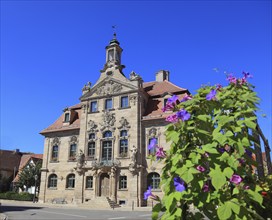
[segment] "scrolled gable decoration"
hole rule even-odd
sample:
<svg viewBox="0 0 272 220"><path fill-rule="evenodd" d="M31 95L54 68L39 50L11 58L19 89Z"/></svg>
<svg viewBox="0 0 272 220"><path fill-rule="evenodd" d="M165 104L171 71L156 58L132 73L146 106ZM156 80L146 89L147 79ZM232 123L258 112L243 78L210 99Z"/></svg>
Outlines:
<svg viewBox="0 0 272 220"><path fill-rule="evenodd" d="M119 119L120 126L117 128L120 130L130 130L128 129L132 126L130 126L128 121L126 121L128 120L123 117L121 117L120 121Z"/></svg>
<svg viewBox="0 0 272 220"><path fill-rule="evenodd" d="M98 132L97 125L94 121L90 120L89 120L88 125L88 127L87 131L91 133L95 133Z"/></svg>
<svg viewBox="0 0 272 220"><path fill-rule="evenodd" d="M109 81L109 82L101 86L96 90L96 94L99 95L111 95L117 93L119 93L122 89L122 85L117 83L112 82L114 81Z"/></svg>
<svg viewBox="0 0 272 220"><path fill-rule="evenodd" d="M77 144L78 142L78 140L76 136L72 136L70 139L69 144Z"/></svg>
<svg viewBox="0 0 272 220"><path fill-rule="evenodd" d="M158 131L156 128L153 127L149 130L148 135L148 136L153 138L157 136L158 134L157 130Z"/></svg>
<svg viewBox="0 0 272 220"><path fill-rule="evenodd" d="M103 121L101 124L100 122L101 128L100 130L102 131L106 129L107 127L107 130L111 130L111 131L115 130L114 125L116 120L115 117L114 113L113 113L106 111L103 115Z"/></svg>
<svg viewBox="0 0 272 220"><path fill-rule="evenodd" d="M136 105L137 99L138 99L137 95L131 95L129 98L131 103L134 105Z"/></svg>

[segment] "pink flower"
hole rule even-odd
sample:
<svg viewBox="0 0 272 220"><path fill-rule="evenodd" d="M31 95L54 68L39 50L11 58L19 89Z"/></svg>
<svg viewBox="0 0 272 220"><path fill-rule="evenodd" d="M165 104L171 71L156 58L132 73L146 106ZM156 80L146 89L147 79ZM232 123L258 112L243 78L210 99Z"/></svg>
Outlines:
<svg viewBox="0 0 272 220"><path fill-rule="evenodd" d="M174 123L178 122L178 118L176 114L175 114L168 116L166 119L166 121Z"/></svg>
<svg viewBox="0 0 272 220"><path fill-rule="evenodd" d="M184 102L188 100L191 100L192 99L191 95L185 94L181 100L180 102Z"/></svg>
<svg viewBox="0 0 272 220"><path fill-rule="evenodd" d="M162 159L166 157L166 154L164 150L163 151L163 147L159 147L157 151L156 152L156 156L157 160L160 159Z"/></svg>
<svg viewBox="0 0 272 220"><path fill-rule="evenodd" d="M209 190L209 185L206 183L205 183L202 189L204 193L205 192L208 192Z"/></svg>
<svg viewBox="0 0 272 220"><path fill-rule="evenodd" d="M235 184L240 184L241 180L242 182L242 177L238 176L240 175L233 174L231 178L230 177L230 182L234 183Z"/></svg>
<svg viewBox="0 0 272 220"><path fill-rule="evenodd" d="M228 81L233 84L236 84L237 80L238 79L231 74L229 74L227 78Z"/></svg>
<svg viewBox="0 0 272 220"><path fill-rule="evenodd" d="M216 84L216 91L220 91L221 93L222 89L222 85L220 84Z"/></svg>
<svg viewBox="0 0 272 220"><path fill-rule="evenodd" d="M166 104L162 109L163 112L171 110L173 110L173 108L179 103L178 96L176 95L171 96L173 97L168 98L168 99L166 103Z"/></svg>
<svg viewBox="0 0 272 220"><path fill-rule="evenodd" d="M247 190L251 188L247 185L247 187L245 184L244 189Z"/></svg>
<svg viewBox="0 0 272 220"><path fill-rule="evenodd" d="M206 170L203 166L199 165L195 168L199 171L202 172L204 172Z"/></svg>

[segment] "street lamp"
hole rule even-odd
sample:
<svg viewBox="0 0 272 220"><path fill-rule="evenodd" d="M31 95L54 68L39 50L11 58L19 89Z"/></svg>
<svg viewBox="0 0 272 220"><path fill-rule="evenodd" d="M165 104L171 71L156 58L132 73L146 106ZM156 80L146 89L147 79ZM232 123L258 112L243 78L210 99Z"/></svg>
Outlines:
<svg viewBox="0 0 272 220"><path fill-rule="evenodd" d="M38 175L35 175L34 177L35 181L34 192L33 203L35 203L36 195L36 185L38 177Z"/></svg>

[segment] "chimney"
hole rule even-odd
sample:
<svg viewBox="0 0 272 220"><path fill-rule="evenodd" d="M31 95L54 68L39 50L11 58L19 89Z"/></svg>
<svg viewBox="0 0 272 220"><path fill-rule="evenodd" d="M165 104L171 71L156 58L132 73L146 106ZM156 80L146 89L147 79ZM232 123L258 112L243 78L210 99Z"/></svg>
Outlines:
<svg viewBox="0 0 272 220"><path fill-rule="evenodd" d="M169 78L170 72L166 70L161 70L157 72L156 75L156 81L159 82L163 82L165 80L169 81Z"/></svg>

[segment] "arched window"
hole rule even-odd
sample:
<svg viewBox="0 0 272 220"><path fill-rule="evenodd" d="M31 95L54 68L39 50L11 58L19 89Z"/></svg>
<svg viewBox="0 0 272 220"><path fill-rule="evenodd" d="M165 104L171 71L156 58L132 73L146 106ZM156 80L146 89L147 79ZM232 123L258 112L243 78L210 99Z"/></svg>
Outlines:
<svg viewBox="0 0 272 220"><path fill-rule="evenodd" d="M126 130L122 130L120 133L120 139L119 154L122 157L126 157L128 153L128 145L127 132Z"/></svg>
<svg viewBox="0 0 272 220"><path fill-rule="evenodd" d="M74 188L75 186L75 174L70 174L67 176L66 183L66 188Z"/></svg>
<svg viewBox="0 0 272 220"><path fill-rule="evenodd" d="M57 175L55 174L51 174L48 178L48 188L56 188L57 186Z"/></svg>
<svg viewBox="0 0 272 220"><path fill-rule="evenodd" d="M55 161L58 159L58 145L54 145L52 148L52 160Z"/></svg>
<svg viewBox="0 0 272 220"><path fill-rule="evenodd" d="M95 138L95 133L90 133L89 136L89 140L94 140Z"/></svg>
<svg viewBox="0 0 272 220"><path fill-rule="evenodd" d="M160 175L158 173L154 172L150 173L149 173L147 177L147 186L151 186L153 190L154 189L159 189L160 181Z"/></svg>
<svg viewBox="0 0 272 220"><path fill-rule="evenodd" d="M108 138L112 137L112 132L110 131L105 131L103 135L103 138Z"/></svg>

